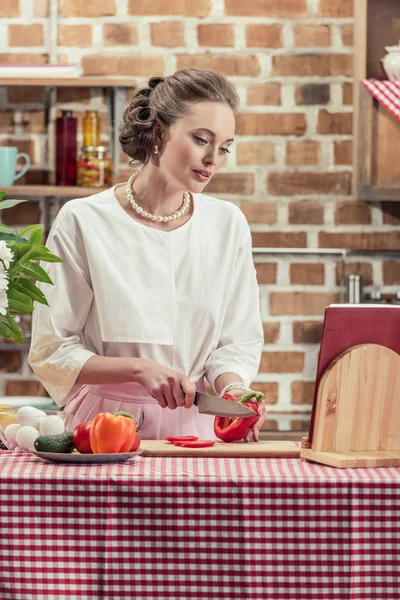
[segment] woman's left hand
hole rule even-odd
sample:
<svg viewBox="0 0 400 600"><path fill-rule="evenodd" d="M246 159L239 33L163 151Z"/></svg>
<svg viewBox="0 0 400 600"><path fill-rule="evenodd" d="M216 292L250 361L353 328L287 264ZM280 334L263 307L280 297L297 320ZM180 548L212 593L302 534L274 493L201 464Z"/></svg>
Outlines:
<svg viewBox="0 0 400 600"><path fill-rule="evenodd" d="M266 409L263 400L257 401L254 397L246 401L258 405L258 412L259 418L257 422L253 426L246 435L244 439L245 442L250 442L253 437L253 441L258 442L259 440L259 431L266 419ZM243 391L241 390L231 389L229 394L238 398L239 399L243 397Z"/></svg>

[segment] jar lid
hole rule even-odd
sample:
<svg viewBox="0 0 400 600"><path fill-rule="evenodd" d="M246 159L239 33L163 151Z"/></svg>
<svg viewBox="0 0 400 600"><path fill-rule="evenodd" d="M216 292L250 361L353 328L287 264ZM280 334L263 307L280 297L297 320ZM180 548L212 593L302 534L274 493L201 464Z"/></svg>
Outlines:
<svg viewBox="0 0 400 600"><path fill-rule="evenodd" d="M105 152L107 151L107 147L105 146L85 146L81 149L85 152L94 152L96 151L101 152Z"/></svg>

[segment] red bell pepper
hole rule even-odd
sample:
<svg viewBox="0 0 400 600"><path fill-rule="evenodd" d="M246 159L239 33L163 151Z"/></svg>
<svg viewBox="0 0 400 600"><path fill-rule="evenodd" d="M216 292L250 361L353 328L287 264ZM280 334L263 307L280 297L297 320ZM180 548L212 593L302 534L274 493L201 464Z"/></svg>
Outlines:
<svg viewBox="0 0 400 600"><path fill-rule="evenodd" d="M165 441L172 443L179 442L186 442L199 440L197 436L170 436L166 438L165 437Z"/></svg>
<svg viewBox="0 0 400 600"><path fill-rule="evenodd" d="M217 437L223 441L228 442L239 441L243 439L253 426L259 419L257 404L245 401L253 397L254 397L261 396L254 392L253 392L241 398L239 401L252 410L257 414L253 417L240 418L242 417L231 418L219 416L215 417L214 422L214 432ZM238 399L229 394L225 394L222 398L237 402Z"/></svg>
<svg viewBox="0 0 400 600"><path fill-rule="evenodd" d="M187 448L201 448L214 446L215 442L211 440L196 440L194 441L178 442L174 442L174 445L177 446Z"/></svg>

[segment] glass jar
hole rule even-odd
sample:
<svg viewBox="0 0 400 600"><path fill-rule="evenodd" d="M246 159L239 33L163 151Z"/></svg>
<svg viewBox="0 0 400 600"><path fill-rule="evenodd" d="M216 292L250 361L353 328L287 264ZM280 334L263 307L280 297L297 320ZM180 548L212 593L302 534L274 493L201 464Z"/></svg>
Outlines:
<svg viewBox="0 0 400 600"><path fill-rule="evenodd" d="M82 148L82 152L77 167L77 185L84 187L100 187L107 186L112 184L113 166L112 159L109 152L105 146L88 146Z"/></svg>
<svg viewBox="0 0 400 600"><path fill-rule="evenodd" d="M77 145L76 147L77 124L77 120L73 115L72 111L68 110L61 110L61 116L56 119L56 184L59 186L75 186L76 182L76 172L77 166L76 161Z"/></svg>
<svg viewBox="0 0 400 600"><path fill-rule="evenodd" d="M83 129L84 147L94 146L98 146L100 143L100 119L98 116L98 112L93 110L88 110L85 112L85 116L83 120Z"/></svg>

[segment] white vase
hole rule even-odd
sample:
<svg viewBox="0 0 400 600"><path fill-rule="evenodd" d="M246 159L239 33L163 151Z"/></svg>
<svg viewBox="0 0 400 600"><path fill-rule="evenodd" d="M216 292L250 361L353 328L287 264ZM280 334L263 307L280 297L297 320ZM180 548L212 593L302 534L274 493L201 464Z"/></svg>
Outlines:
<svg viewBox="0 0 400 600"><path fill-rule="evenodd" d="M387 53L385 57L382 60L384 69L390 81L400 81L400 43L398 46L394 46L386 47L385 49Z"/></svg>

